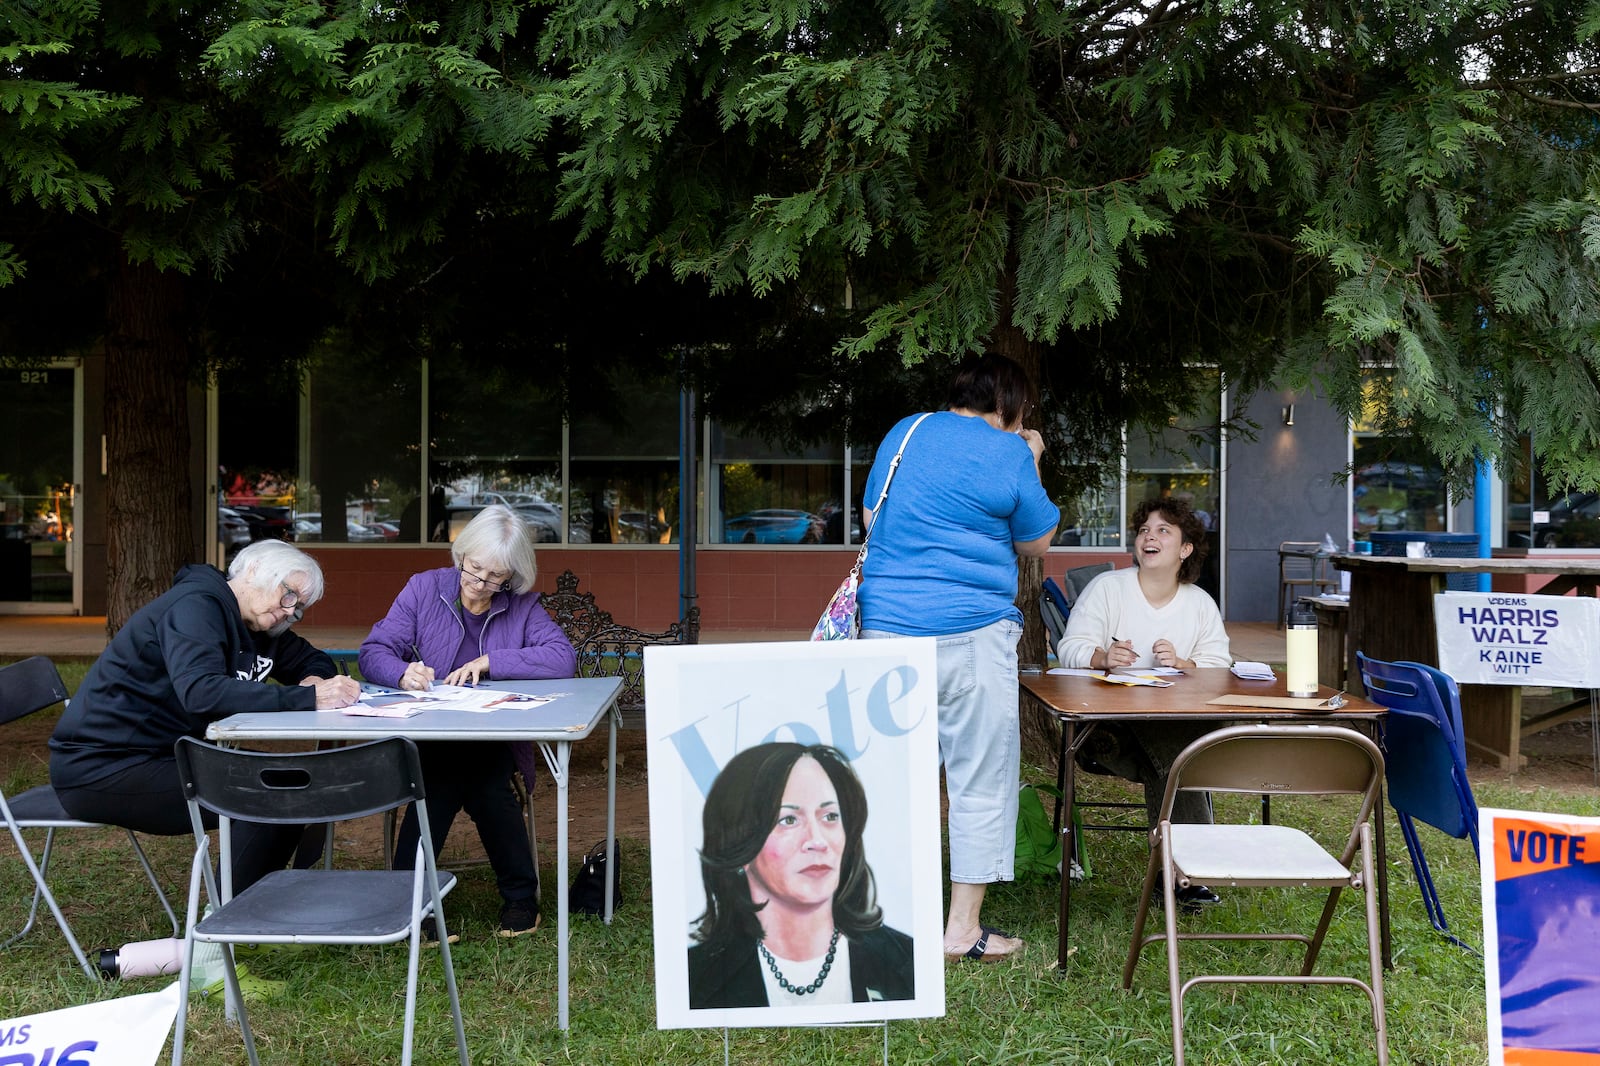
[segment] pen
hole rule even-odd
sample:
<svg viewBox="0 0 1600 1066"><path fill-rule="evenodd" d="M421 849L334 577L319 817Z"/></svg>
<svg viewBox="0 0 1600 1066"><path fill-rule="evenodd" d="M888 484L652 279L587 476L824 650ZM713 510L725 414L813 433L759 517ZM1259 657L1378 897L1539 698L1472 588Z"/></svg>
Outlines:
<svg viewBox="0 0 1600 1066"><path fill-rule="evenodd" d="M1115 638L1107 648L1105 654L1103 676L1109 676L1112 668L1110 661L1110 649L1120 642L1120 638Z"/></svg>
<svg viewBox="0 0 1600 1066"><path fill-rule="evenodd" d="M418 646L414 641L410 647L412 657L411 661L417 663L422 664L423 660ZM424 679L422 688L425 690L431 690L431 683Z"/></svg>

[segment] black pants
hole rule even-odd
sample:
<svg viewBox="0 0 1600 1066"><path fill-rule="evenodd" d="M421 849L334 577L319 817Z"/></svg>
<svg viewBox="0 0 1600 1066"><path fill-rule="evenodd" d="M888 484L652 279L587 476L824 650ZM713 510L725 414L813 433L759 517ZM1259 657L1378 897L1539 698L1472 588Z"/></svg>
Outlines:
<svg viewBox="0 0 1600 1066"><path fill-rule="evenodd" d="M1147 722L1134 724L1102 724L1091 737L1083 755L1118 776L1143 785L1148 824L1153 827L1157 824L1171 766L1176 757L1192 742L1219 727L1215 722ZM1211 796L1208 792L1185 791L1175 796L1172 822L1188 824L1208 824L1212 822Z"/></svg>
<svg viewBox="0 0 1600 1066"><path fill-rule="evenodd" d="M65 810L75 818L125 828L150 835L175 836L193 833L174 757L151 757L97 781L90 787L54 787ZM232 824L232 888L236 895L269 873L284 868L293 855L304 828L298 825L272 825L236 820ZM217 826L217 816L202 809L203 824L210 830Z"/></svg>
<svg viewBox="0 0 1600 1066"><path fill-rule="evenodd" d="M509 783L515 765L509 743L434 741L417 743L422 767L432 842L436 854L441 851L456 815L464 809L474 822L495 875L500 894L506 902L531 900L538 894L538 879L521 810ZM394 860L395 869L412 869L421 832L414 809L407 809L399 831Z"/></svg>

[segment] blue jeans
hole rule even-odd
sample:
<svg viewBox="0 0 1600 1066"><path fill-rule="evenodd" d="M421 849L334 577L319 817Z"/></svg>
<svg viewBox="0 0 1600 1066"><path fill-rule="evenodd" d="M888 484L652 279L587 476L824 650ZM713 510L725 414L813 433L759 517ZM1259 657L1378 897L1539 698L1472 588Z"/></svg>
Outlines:
<svg viewBox="0 0 1600 1066"><path fill-rule="evenodd" d="M959 883L984 884L1013 880L1020 771L1020 733L1016 647L1022 631L1018 623L1004 619L976 630L937 638L939 744L949 802L950 881ZM861 639L896 637L904 634L862 630Z"/></svg>

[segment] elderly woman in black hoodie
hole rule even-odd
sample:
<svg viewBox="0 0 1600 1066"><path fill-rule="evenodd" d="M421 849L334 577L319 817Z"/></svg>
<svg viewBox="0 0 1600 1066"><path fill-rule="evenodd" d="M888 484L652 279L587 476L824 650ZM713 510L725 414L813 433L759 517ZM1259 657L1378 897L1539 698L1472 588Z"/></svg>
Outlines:
<svg viewBox="0 0 1600 1066"><path fill-rule="evenodd" d="M286 542L271 540L251 544L236 555L226 576L210 566L183 567L171 589L132 615L92 666L62 716L49 743L51 781L66 811L74 817L157 835L183 835L191 830L173 750L178 736L202 738L209 723L240 712L329 709L350 705L360 694L356 681L338 674L330 658L288 629L323 593L323 577L315 560ZM288 862L300 837L300 827L235 823L232 888L236 893Z"/></svg>

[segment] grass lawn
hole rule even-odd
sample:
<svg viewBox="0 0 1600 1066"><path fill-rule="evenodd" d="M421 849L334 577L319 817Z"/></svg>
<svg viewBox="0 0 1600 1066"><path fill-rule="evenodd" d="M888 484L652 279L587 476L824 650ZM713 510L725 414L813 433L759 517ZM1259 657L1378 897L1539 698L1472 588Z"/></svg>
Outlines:
<svg viewBox="0 0 1600 1066"><path fill-rule="evenodd" d="M1162 951L1148 949L1129 993L1118 984L1144 862L1142 841L1132 833L1088 835L1094 877L1074 891L1072 958L1064 974L1055 969L1055 882L994 886L985 919L1029 940L1028 950L1013 963L947 965L945 1017L890 1023L889 1058L894 1063L1160 1063L1172 1060ZM532 936L507 941L492 935L500 902L487 867L468 868L445 906L464 935L454 952L472 1056L476 1063L710 1063L723 1058L723 1031L655 1029L648 843L622 839L625 904L609 928L596 919L574 917L571 954L572 1030L556 1030L556 952L553 920ZM398 945L374 949L322 948L251 959L252 971L287 983L284 995L253 1005L251 1016L264 1062L319 1064L393 1061L400 1051L406 949ZM1486 1058L1485 997L1481 959L1444 941L1428 927L1398 831L1391 820L1388 852L1396 967L1385 976L1391 1059L1396 1064L1482 1063ZM1187 1057L1195 1064L1374 1063L1365 997L1353 989L1224 986L1198 989L1189 996ZM164 935L164 920L114 833L77 834L60 854L52 883L87 950ZM22 942L0 953L0 1019L162 987L160 978L104 986L86 981L49 917ZM868 1064L880 1060L884 1033L876 1028L739 1030L731 1033L731 1062ZM1478 870L1469 845L1422 829L1447 915L1463 940L1481 945ZM1310 932L1321 896L1232 890L1219 906L1185 923L1219 928L1254 924L1279 913ZM448 1008L439 969L423 959L416 1062L455 1061ZM244 1049L214 1000L197 1000L191 1013L186 1058L193 1063L243 1063ZM1600 813L1594 789L1549 790L1490 783L1478 787L1479 804L1578 814ZM1364 974L1364 941L1357 901L1346 893L1318 969L1324 973ZM27 877L8 842L0 848L0 940L20 926L26 907ZM189 840L146 839L175 904L184 897ZM1274 804L1275 820L1337 825L1328 807L1304 800ZM1186 946L1185 951L1269 954L1289 964L1291 946ZM5 774L7 791L43 779L42 762L24 759ZM1130 796L1119 781L1088 775L1081 782L1089 796ZM553 848L545 848L543 875L553 884Z"/></svg>

